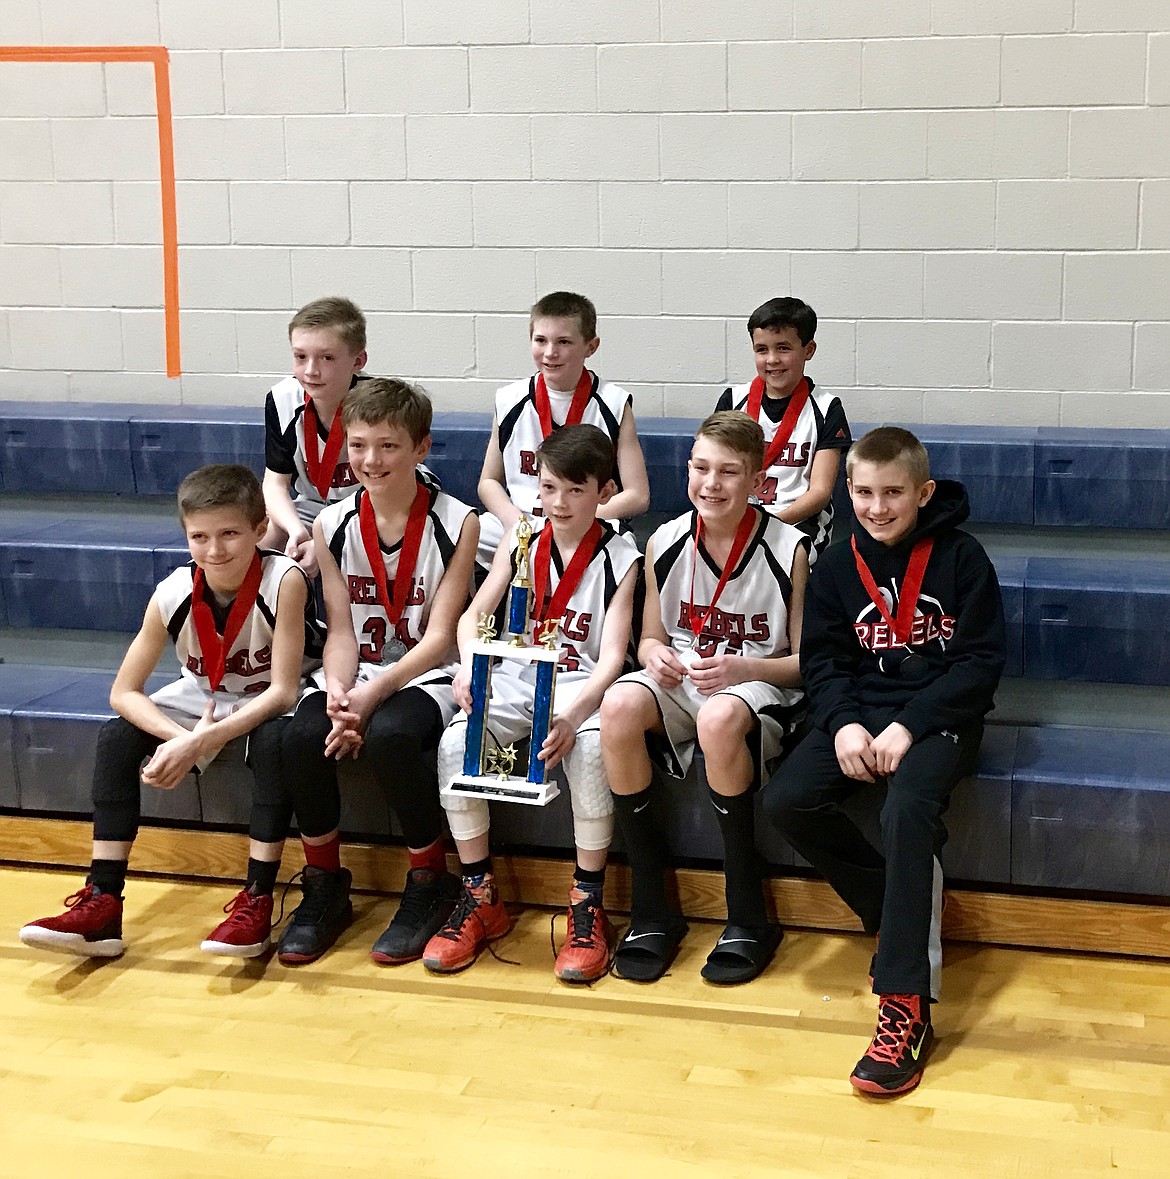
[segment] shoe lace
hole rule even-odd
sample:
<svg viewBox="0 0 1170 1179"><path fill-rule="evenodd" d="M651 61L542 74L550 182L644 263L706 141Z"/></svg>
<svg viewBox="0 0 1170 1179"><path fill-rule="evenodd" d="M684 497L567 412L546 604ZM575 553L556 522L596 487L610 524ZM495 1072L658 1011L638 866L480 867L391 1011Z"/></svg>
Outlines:
<svg viewBox="0 0 1170 1179"><path fill-rule="evenodd" d="M285 886L281 897L280 916L275 924L279 924L284 914L285 897L294 884L300 881L303 892L303 897L293 914L293 918L310 924L323 921L328 908L332 887L332 875L327 872L315 872L308 875L303 868L293 876Z"/></svg>
<svg viewBox="0 0 1170 1179"><path fill-rule="evenodd" d="M248 890L244 889L238 893L223 907L223 911L229 915L225 924L251 924L253 915L261 902L260 896L251 894Z"/></svg>
<svg viewBox="0 0 1170 1179"><path fill-rule="evenodd" d="M899 1064L917 1021L914 1013L913 996L888 996L880 1003L877 1029L867 1055L874 1059L891 1064Z"/></svg>
<svg viewBox="0 0 1170 1179"><path fill-rule="evenodd" d="M412 872L408 876L394 920L403 922L409 925L418 925L426 918L435 902L436 885L430 881L419 881Z"/></svg>
<svg viewBox="0 0 1170 1179"><path fill-rule="evenodd" d="M592 944L597 910L597 906L592 897L588 896L570 907L569 912L572 925L571 944L578 947L584 947Z"/></svg>
<svg viewBox="0 0 1170 1179"><path fill-rule="evenodd" d="M463 927L470 919L479 923L486 935L486 927L478 911L479 902L469 889L464 886L460 898L445 925L435 935L455 942L460 938ZM500 956L490 941L485 939L484 946L491 956L501 963L517 966L521 965L519 962Z"/></svg>
<svg viewBox="0 0 1170 1179"><path fill-rule="evenodd" d="M65 907L71 910L97 901L98 897L94 890L92 883L87 883L83 888L68 896L64 902Z"/></svg>

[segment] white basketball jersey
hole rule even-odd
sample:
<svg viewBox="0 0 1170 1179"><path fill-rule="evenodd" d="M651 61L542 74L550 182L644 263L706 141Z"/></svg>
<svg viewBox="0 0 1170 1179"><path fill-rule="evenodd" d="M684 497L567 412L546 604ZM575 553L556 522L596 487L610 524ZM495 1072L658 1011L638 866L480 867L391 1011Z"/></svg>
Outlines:
<svg viewBox="0 0 1170 1179"><path fill-rule="evenodd" d="M226 656L224 674L215 696L239 700L263 691L271 685L272 651L279 587L284 576L292 569L303 578L304 572L289 558L274 551L261 550L261 581L256 601ZM175 645L182 679L209 697L211 690L191 610L195 565L192 561L173 572L158 585L155 596L163 622ZM302 665L302 678L320 664L322 633L315 615L315 599L310 589L305 608L305 655Z"/></svg>
<svg viewBox="0 0 1170 1179"><path fill-rule="evenodd" d="M564 620L558 632L558 645L566 649L557 673L579 673L583 677L592 673L600 657L604 617L612 598L628 571L642 557L635 542L629 534L617 532L609 521L599 521L603 530L596 550L563 612ZM565 564L554 544L549 563L549 577L545 592L546 602L550 601L564 572ZM537 539L550 524L542 520L533 535L530 545L530 559L537 553ZM510 545L515 569L516 544L514 530L510 533ZM502 660L500 666L511 667L511 661ZM545 539L540 541L541 550L549 542ZM508 598L505 594L504 607L506 611Z"/></svg>
<svg viewBox="0 0 1170 1179"><path fill-rule="evenodd" d="M361 663L382 666L387 642L396 638L407 650L416 646L424 634L436 592L457 545L463 524L474 509L428 485L430 503L411 584L402 616L392 630L361 538L359 510L367 494L365 490L325 509L319 517L325 540L349 591L351 618ZM388 593L392 598L402 544L401 540L392 546L381 545ZM441 662L446 663L457 661L457 648L453 640L451 649Z"/></svg>
<svg viewBox="0 0 1170 1179"><path fill-rule="evenodd" d="M659 592L662 620L673 647L682 655L696 649L701 658L727 653L756 657L788 654L789 650L787 627L792 587L790 575L796 549L809 541L799 530L768 514L748 544L727 581L696 642L690 623L692 600L695 614L701 619L708 612L721 572L700 541L697 565L694 539L698 514L692 511L660 526L651 537L654 565L652 572Z"/></svg>
<svg viewBox="0 0 1170 1179"><path fill-rule="evenodd" d="M539 484L535 454L544 439L535 400L535 375L499 389L496 394L495 415L508 495L519 510L529 515L538 514ZM592 390L580 421L599 427L609 435L616 449L622 416L627 406L632 404L632 395L621 387L601 380L594 373ZM549 390L549 403L554 429L564 424L572 399L573 393L560 393ZM614 479L622 490L615 463Z"/></svg>

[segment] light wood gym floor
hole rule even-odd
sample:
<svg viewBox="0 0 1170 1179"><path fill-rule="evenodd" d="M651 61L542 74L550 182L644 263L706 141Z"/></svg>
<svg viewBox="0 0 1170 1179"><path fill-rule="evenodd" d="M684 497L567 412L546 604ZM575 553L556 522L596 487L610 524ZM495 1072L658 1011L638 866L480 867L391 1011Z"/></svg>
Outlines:
<svg viewBox="0 0 1170 1179"><path fill-rule="evenodd" d="M1170 963L950 943L936 1027L941 1037L919 1090L899 1100L878 1102L855 1095L845 1079L873 1031L874 1001L864 988L871 943L861 935L791 932L766 976L746 987L722 991L702 984L697 972L719 928L696 921L670 976L649 988L608 978L591 988L567 989L552 978L548 910L527 909L498 951L515 966L485 956L462 976L433 978L418 964L380 970L366 956L395 902L358 895L356 924L320 963L294 970L267 959L244 963L207 957L197 950L232 888L132 878L128 886L125 957L98 965L26 949L15 936L23 921L57 912L77 874L3 868L0 873L0 1176L234 1177L373 1176L596 1179L768 1176L1041 1176L1166 1175L1170 1170Z"/></svg>

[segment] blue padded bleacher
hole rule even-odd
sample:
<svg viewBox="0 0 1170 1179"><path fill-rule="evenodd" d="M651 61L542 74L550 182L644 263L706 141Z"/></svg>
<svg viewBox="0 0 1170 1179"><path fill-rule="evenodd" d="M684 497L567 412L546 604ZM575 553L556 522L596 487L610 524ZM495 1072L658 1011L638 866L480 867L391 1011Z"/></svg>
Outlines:
<svg viewBox="0 0 1170 1179"><path fill-rule="evenodd" d="M264 470L264 435L263 414L260 407L215 407L164 406L149 410L139 406L128 422L129 445L134 475L134 488L139 495L173 495L186 474L200 466L212 463L241 463L259 474Z"/></svg>
<svg viewBox="0 0 1170 1179"><path fill-rule="evenodd" d="M1161 560L1096 562L1082 559L1033 557L1027 560L1024 621L1024 674L1030 678L1157 685L1170 685L1170 645L1166 641L1166 620L1170 613L1170 562Z"/></svg>
<svg viewBox="0 0 1170 1179"><path fill-rule="evenodd" d="M1040 428L1036 440L1035 524L1054 526L1170 530L1170 430Z"/></svg>
<svg viewBox="0 0 1170 1179"><path fill-rule="evenodd" d="M1166 896L1170 887L1170 734L1122 732L1088 727L1050 726L1020 729L1013 786L1012 815L1012 881L1020 885Z"/></svg>

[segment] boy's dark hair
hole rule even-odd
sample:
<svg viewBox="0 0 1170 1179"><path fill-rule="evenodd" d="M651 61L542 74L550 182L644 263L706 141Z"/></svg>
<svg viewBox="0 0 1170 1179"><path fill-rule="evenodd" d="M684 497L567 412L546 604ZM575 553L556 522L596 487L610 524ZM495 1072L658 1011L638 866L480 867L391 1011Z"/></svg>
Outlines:
<svg viewBox="0 0 1170 1179"><path fill-rule="evenodd" d="M289 323L288 330L290 339L293 332L299 329L329 329L336 333L345 346L356 355L366 349L366 318L354 302L344 297L326 297L312 301L298 310Z"/></svg>
<svg viewBox="0 0 1170 1179"><path fill-rule="evenodd" d="M615 464L615 450L611 440L605 431L591 424L575 424L553 431L536 450L537 468L545 468L554 475L575 484L585 484L590 477L596 479L599 489L613 477Z"/></svg>
<svg viewBox="0 0 1170 1179"><path fill-rule="evenodd" d="M744 456L749 460L751 474L762 469L766 446L765 437L761 426L744 412L737 410L725 410L713 413L703 420L695 434L696 440L702 437L709 438Z"/></svg>
<svg viewBox="0 0 1170 1179"><path fill-rule="evenodd" d="M215 464L202 467L187 475L180 484L177 494L179 518L183 524L192 513L227 508L237 508L254 528L265 520L266 512L261 485L253 472L247 467L236 464Z"/></svg>
<svg viewBox="0 0 1170 1179"><path fill-rule="evenodd" d="M816 312L802 300L791 297L778 297L769 300L754 310L748 321L749 337L754 338L754 331L758 328L778 330L788 327L795 329L802 345L806 345L814 339L817 326Z"/></svg>
<svg viewBox="0 0 1170 1179"><path fill-rule="evenodd" d="M405 429L415 447L430 434L432 422L432 405L428 395L421 387L397 378L373 378L368 380L358 381L347 395L343 404L342 423L345 429L356 423L375 424L385 423Z"/></svg>
<svg viewBox="0 0 1170 1179"><path fill-rule="evenodd" d="M913 433L901 428L887 426L871 430L853 444L846 455L846 472L850 480L857 462L868 462L878 466L893 463L899 464L910 477L916 487L920 487L930 479L929 459L926 449Z"/></svg>
<svg viewBox="0 0 1170 1179"><path fill-rule="evenodd" d="M575 318L578 322L583 338L587 341L593 340L597 334L597 315L595 305L586 296L566 291L557 291L545 295L532 306L530 313L530 336L536 318Z"/></svg>

